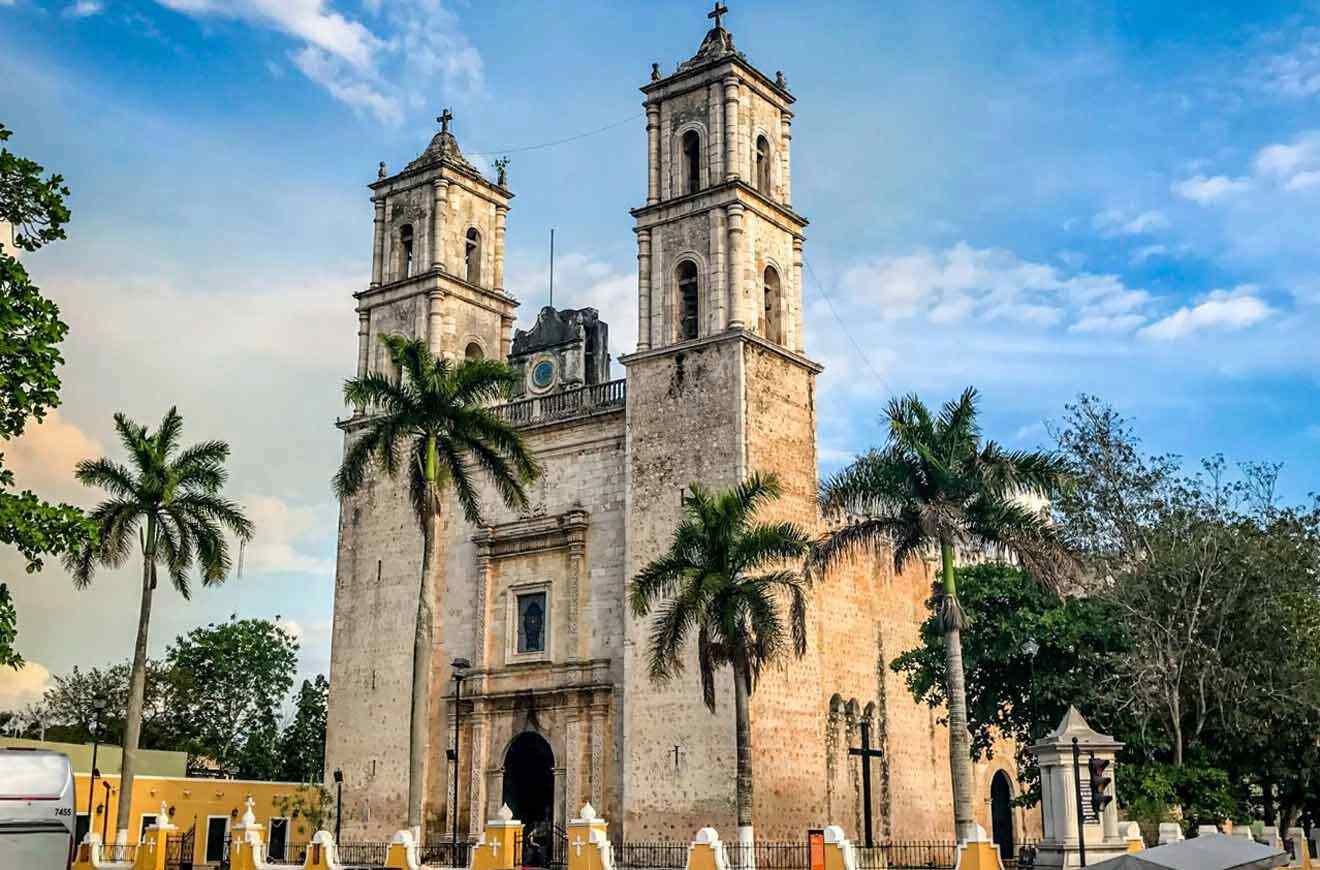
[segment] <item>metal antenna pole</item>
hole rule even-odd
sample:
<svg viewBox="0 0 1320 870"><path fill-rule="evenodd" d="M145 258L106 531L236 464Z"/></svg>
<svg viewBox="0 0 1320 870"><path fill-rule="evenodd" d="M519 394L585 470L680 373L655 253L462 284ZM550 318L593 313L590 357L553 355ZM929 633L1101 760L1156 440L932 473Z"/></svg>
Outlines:
<svg viewBox="0 0 1320 870"><path fill-rule="evenodd" d="M549 282L549 302L550 308L554 306L553 292L554 290L554 249L555 229L551 227L550 234L550 259Z"/></svg>

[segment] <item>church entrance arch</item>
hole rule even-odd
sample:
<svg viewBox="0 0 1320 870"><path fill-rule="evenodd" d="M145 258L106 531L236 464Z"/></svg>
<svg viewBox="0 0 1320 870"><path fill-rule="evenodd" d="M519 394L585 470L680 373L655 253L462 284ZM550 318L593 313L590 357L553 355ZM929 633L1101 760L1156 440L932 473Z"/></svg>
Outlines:
<svg viewBox="0 0 1320 870"><path fill-rule="evenodd" d="M1015 857L1015 845L1012 805L1012 788L1007 775L1003 770L998 770L993 778L991 788L991 811L993 838L999 849L1001 858L1006 861Z"/></svg>
<svg viewBox="0 0 1320 870"><path fill-rule="evenodd" d="M548 845L553 834L554 762L553 750L544 737L533 731L524 731L513 740L506 753L503 774L503 801L513 813L513 817L523 822L525 834L523 864L527 866L545 866L549 863L537 863L539 847Z"/></svg>

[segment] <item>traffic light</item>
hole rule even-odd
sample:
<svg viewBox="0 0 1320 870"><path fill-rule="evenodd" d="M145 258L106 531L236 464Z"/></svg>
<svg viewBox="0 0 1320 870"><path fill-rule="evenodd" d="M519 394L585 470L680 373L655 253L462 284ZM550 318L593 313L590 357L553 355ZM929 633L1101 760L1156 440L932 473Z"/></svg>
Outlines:
<svg viewBox="0 0 1320 870"><path fill-rule="evenodd" d="M1114 798L1111 792L1113 780L1107 771L1112 762L1106 759L1098 759L1091 755L1088 762L1091 787L1091 798L1092 810L1097 816L1102 814L1105 809Z"/></svg>

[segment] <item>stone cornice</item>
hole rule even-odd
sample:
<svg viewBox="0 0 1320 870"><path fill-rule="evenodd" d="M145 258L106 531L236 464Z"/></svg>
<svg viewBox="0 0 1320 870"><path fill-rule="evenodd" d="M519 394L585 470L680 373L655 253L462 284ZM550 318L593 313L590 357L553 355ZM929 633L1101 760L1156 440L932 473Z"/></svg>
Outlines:
<svg viewBox="0 0 1320 870"><path fill-rule="evenodd" d="M663 346L640 351L618 357L618 361L625 366L650 359L694 350L731 341L740 341L757 346L803 368L816 375L824 371L823 365L787 349L745 329L729 329L723 332Z"/></svg>
<svg viewBox="0 0 1320 870"><path fill-rule="evenodd" d="M634 230L647 228L692 214L719 205L725 205L735 201L742 202L742 196L730 200L726 198L705 206L696 205L705 197L716 198L718 194L731 192L748 195L753 204L760 204L776 213L779 217L796 226L796 232L800 233L810 223L805 217L768 197L740 178L721 182L696 192L666 199L630 210L630 214L640 223ZM680 208L684 206L694 206L671 218L662 216L665 209ZM658 218L653 222L640 226L644 218Z"/></svg>
<svg viewBox="0 0 1320 870"><path fill-rule="evenodd" d="M730 73L735 66L769 92L762 95L787 106L795 102L796 98L788 91L777 86L773 80L763 74L741 54L726 54L703 64L673 73L656 81L647 83L638 89L650 99L655 95L661 95L665 98L707 86L713 80L719 80L724 75L710 76L709 72L728 65ZM690 83L690 87L682 86Z"/></svg>
<svg viewBox="0 0 1320 870"><path fill-rule="evenodd" d="M455 289L467 291L471 296L470 301L495 313L507 316L507 309L519 307L520 301L502 289L487 288L472 284L454 274L438 269L429 269L423 272L374 287L354 292L353 297L358 299L358 312L437 290L451 292ZM456 288L446 288L445 283L452 283Z"/></svg>
<svg viewBox="0 0 1320 870"><path fill-rule="evenodd" d="M584 547L589 515L583 508L573 508L559 515L536 514L534 509L529 514L511 522L486 527L470 538L477 546L479 559L499 559L560 549L579 550Z"/></svg>

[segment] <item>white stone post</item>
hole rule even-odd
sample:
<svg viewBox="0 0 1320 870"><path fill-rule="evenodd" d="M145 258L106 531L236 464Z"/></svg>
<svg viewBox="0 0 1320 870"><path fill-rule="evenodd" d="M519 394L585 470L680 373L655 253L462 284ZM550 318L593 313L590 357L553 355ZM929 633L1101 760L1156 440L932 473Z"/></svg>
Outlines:
<svg viewBox="0 0 1320 870"><path fill-rule="evenodd" d="M738 123L739 81L736 76L730 75L724 79L725 99L725 180L733 180L739 177L738 144Z"/></svg>
<svg viewBox="0 0 1320 870"><path fill-rule="evenodd" d="M638 310L639 318L637 351L650 349L651 283L651 234L649 230L639 230L637 234L638 248L638 284Z"/></svg>
<svg viewBox="0 0 1320 870"><path fill-rule="evenodd" d="M381 286L383 279L385 202L383 197L377 197L373 199L374 207L373 232L373 251L371 287Z"/></svg>
<svg viewBox="0 0 1320 870"><path fill-rule="evenodd" d="M660 145L660 110L658 104L647 102L644 106L647 118L648 158L648 185L647 204L652 205L660 202L660 166L661 162Z"/></svg>
<svg viewBox="0 0 1320 870"><path fill-rule="evenodd" d="M1116 791L1114 757L1123 744L1093 730L1077 710L1071 706L1059 726L1028 749L1039 762L1042 787L1044 831L1036 863L1037 868L1072 868L1080 866L1078 816L1090 806L1079 807L1077 800L1077 780L1074 775L1073 758L1074 739L1079 748L1078 775L1088 782L1090 757L1111 762L1109 773L1111 780L1108 793L1112 796ZM1119 832L1115 802L1111 801L1098 820L1083 823L1088 864L1096 864L1127 852L1127 842Z"/></svg>
<svg viewBox="0 0 1320 870"><path fill-rule="evenodd" d="M731 328L742 328L747 324L744 300L744 277L745 261L743 219L745 208L741 203L734 203L727 206L728 218L728 254L729 268L728 291Z"/></svg>

